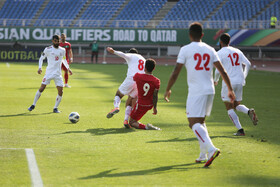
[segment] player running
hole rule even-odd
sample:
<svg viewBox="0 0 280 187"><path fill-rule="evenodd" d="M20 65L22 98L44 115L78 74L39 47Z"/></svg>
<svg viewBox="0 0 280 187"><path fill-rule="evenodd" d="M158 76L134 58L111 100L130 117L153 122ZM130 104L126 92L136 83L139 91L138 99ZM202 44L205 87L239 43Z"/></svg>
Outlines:
<svg viewBox="0 0 280 187"><path fill-rule="evenodd" d="M250 69L251 64L249 61L239 49L229 46L230 40L230 34L225 33L220 36L220 45L221 49L218 51L218 55L225 69L226 70L231 81L232 86L236 96L234 103L230 103L230 99L227 95L227 87L224 81L222 83L222 87L221 94L222 100L223 100L227 110L229 118L230 118L238 130L234 135L239 136L244 136L245 133L241 125L238 117L234 110L235 109L248 115L252 121L254 125L257 125L258 119L253 108L249 110L245 105L241 105L242 98L243 86L245 86L245 80L247 76ZM217 86L220 75L217 69L215 72L214 84ZM242 65L245 65L244 72Z"/></svg>
<svg viewBox="0 0 280 187"><path fill-rule="evenodd" d="M161 130L161 129L150 124L145 125L139 122L138 121L145 115L147 111L152 109L153 107L153 114L156 115L157 113L158 89L159 91L160 85L160 80L154 76L152 74L156 64L155 60L151 59L147 59L145 63L145 74L137 73L134 75L133 79L136 83L138 92L138 96L137 103L135 104L130 116L129 124L130 126L128 127L133 127L138 129L151 130Z"/></svg>
<svg viewBox="0 0 280 187"><path fill-rule="evenodd" d="M61 41L59 45L61 47L65 48L66 54L66 60L69 66L69 62L71 64L73 61L73 55L71 45L70 43L66 41L66 34L62 33L61 36ZM70 88L72 87L68 85L68 71L66 67L62 63L62 68L64 72L64 80L65 82L64 87L66 87Z"/></svg>
<svg viewBox="0 0 280 187"><path fill-rule="evenodd" d="M193 131L199 142L200 146L200 155L196 162L206 162L204 167L208 167L213 161L220 154L220 150L213 145L208 133L205 122L205 117L210 115L212 108L213 100L215 92L212 73L213 65L219 70L228 88L228 96L233 103L235 97L229 78L221 63L215 50L207 44L202 42L201 40L204 34L201 23L195 22L190 25L189 31L189 35L191 42L190 44L186 45L181 48L177 58L177 62L175 68L172 73L168 83L164 97L167 102L169 102L169 98L171 94L171 88L176 81L179 74L183 66L185 66L187 71L188 93L186 107L189 126Z"/></svg>
<svg viewBox="0 0 280 187"><path fill-rule="evenodd" d="M118 113L120 109L119 109L122 97L125 95L128 95L128 100L127 98L126 106L124 122L124 126L128 126L128 119L132 110L133 102L135 102L137 97L137 89L136 84L133 79L133 77L136 73L141 72L139 73L144 73L145 64L145 58L139 54L138 55L138 51L134 48L132 48L127 52L129 53L124 53L120 51L116 51L112 48L111 47L107 47L107 51L112 54L114 54L120 57L125 59L128 65L127 76L116 92L114 100L114 109L113 109L107 114L107 118L111 118L114 115Z"/></svg>
<svg viewBox="0 0 280 187"><path fill-rule="evenodd" d="M62 62L71 75L72 75L72 72L67 63L65 59L65 49L59 46L59 36L55 34L52 38L52 41L53 45L45 48L39 60L39 65L38 74L42 74L42 68L43 60L47 57L48 66L47 66L45 75L42 82L41 86L37 92L36 93L33 104L27 109L30 111L34 110L37 102L40 97L42 92L46 89L46 85L50 84L51 79L52 81L53 79L55 83L58 91L58 93L53 111L55 113L59 113L61 112L57 109L62 99L63 89L63 79L61 75L61 68Z"/></svg>

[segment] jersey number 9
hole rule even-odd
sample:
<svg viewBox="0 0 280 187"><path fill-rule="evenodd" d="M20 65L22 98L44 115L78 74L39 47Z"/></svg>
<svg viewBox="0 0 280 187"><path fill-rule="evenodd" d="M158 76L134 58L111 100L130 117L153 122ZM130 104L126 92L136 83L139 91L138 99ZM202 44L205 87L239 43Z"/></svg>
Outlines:
<svg viewBox="0 0 280 187"><path fill-rule="evenodd" d="M145 96L148 94L150 87L151 86L147 83L145 83L143 87L143 91L146 92L142 95Z"/></svg>

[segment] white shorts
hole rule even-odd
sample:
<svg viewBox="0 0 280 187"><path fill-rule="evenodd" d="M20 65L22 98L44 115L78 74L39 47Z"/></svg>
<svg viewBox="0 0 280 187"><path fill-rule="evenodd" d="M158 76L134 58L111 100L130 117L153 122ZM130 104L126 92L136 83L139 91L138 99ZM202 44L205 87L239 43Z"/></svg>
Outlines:
<svg viewBox="0 0 280 187"><path fill-rule="evenodd" d="M210 94L212 95L204 95L192 96L188 96L186 105L187 115L188 118L195 117L201 117L210 116L213 104L214 94Z"/></svg>
<svg viewBox="0 0 280 187"><path fill-rule="evenodd" d="M243 85L241 84L235 84L237 85L232 85L232 87L235 93L236 99L234 100L238 101L242 101L243 87ZM223 84L221 91L221 97L224 102L226 101L229 102L231 101L229 97L228 96L228 88L225 84L225 87Z"/></svg>
<svg viewBox="0 0 280 187"><path fill-rule="evenodd" d="M132 98L136 98L138 94L137 91L137 86L135 82L135 81L130 78L126 78L121 85L120 84L119 91L124 95L128 95L132 97Z"/></svg>
<svg viewBox="0 0 280 187"><path fill-rule="evenodd" d="M46 85L50 84L50 81L53 80L54 80L56 86L63 87L63 79L61 75L60 76L54 75L45 75L42 81L42 84Z"/></svg>

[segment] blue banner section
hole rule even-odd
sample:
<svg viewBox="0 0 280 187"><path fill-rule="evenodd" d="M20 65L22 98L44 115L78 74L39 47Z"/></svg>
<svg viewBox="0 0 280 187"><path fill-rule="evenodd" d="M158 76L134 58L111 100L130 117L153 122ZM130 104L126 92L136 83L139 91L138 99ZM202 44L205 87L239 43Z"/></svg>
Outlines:
<svg viewBox="0 0 280 187"><path fill-rule="evenodd" d="M43 47L30 47L26 48L20 47L12 48L14 47L2 47L4 46L0 47L0 62L38 62L39 59L44 49Z"/></svg>

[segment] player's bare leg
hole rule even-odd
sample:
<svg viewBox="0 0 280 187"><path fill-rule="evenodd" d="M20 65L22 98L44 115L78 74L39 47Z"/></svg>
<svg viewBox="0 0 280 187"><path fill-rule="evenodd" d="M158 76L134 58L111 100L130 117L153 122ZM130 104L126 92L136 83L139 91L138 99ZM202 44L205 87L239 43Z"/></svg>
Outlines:
<svg viewBox="0 0 280 187"><path fill-rule="evenodd" d="M226 108L228 113L228 115L231 120L238 130L236 133L233 134L236 136L245 136L245 134L244 129L243 129L239 120L239 118L235 112L234 109L236 108L234 107L240 104L240 102L236 101L233 102L235 103L228 102L224 102Z"/></svg>
<svg viewBox="0 0 280 187"><path fill-rule="evenodd" d="M108 113L106 117L108 118L108 119L112 117L119 112L119 109L122 97L125 96L118 90L117 90L114 100L114 109L113 109Z"/></svg>
<svg viewBox="0 0 280 187"><path fill-rule="evenodd" d="M189 126L193 131L197 138L200 144L201 153L200 156L196 161L197 162L197 160L202 160L200 158L205 152L206 149L208 153L208 159L205 164L204 167L206 167L210 166L215 158L220 154L220 150L215 147L212 142L207 131L205 121L205 117L195 117L193 118L188 118L189 122ZM205 124L205 128L204 126Z"/></svg>
<svg viewBox="0 0 280 187"><path fill-rule="evenodd" d="M59 112L58 107L62 99L63 91L63 87L59 86L57 86L58 93L55 104L53 111L55 113L60 113L60 110Z"/></svg>
<svg viewBox="0 0 280 187"><path fill-rule="evenodd" d="M41 87L37 90L34 100L33 104L27 109L30 111L34 110L37 102L40 97L42 92L45 90L46 86L45 84L41 84Z"/></svg>

